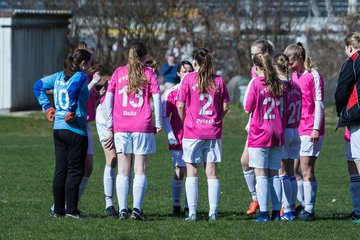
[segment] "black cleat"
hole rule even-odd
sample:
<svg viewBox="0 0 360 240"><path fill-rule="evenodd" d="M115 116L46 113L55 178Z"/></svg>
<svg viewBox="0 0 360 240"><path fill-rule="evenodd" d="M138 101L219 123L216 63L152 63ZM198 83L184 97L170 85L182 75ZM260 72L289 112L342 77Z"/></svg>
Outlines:
<svg viewBox="0 0 360 240"><path fill-rule="evenodd" d="M114 207L115 206L108 206L110 207L106 208L106 215L110 217L118 216L118 214Z"/></svg>
<svg viewBox="0 0 360 240"><path fill-rule="evenodd" d="M145 221L145 216L144 218L143 212L136 208L134 208L131 215L131 219L142 221Z"/></svg>

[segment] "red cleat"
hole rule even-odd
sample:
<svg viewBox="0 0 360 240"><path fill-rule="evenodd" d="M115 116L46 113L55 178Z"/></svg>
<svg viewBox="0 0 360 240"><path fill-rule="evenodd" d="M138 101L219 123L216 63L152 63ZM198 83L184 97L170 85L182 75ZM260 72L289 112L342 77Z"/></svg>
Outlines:
<svg viewBox="0 0 360 240"><path fill-rule="evenodd" d="M258 208L259 210L259 204L257 200L252 200L246 213L248 215L252 215L256 213L257 211Z"/></svg>

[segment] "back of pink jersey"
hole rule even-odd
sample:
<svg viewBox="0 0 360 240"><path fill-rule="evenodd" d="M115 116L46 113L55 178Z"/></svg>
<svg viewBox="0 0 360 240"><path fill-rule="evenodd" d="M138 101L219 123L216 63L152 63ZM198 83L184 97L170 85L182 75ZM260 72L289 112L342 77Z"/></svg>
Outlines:
<svg viewBox="0 0 360 240"><path fill-rule="evenodd" d="M90 95L88 100L86 104L87 118L87 122L90 122L95 120L96 110L96 104L98 93L95 87L90 91ZM92 79L93 76L92 75L88 75L88 79L89 79L88 83L90 83Z"/></svg>
<svg viewBox="0 0 360 240"><path fill-rule="evenodd" d="M174 135L179 144L177 145L170 145L169 143L169 149L172 150L182 150L182 146L183 128L183 124L178 112L177 107L178 96L180 87L180 84L178 84L166 91L164 95L164 105L162 105L166 108L162 110L165 111L165 115L166 117L170 117L170 123L173 130Z"/></svg>
<svg viewBox="0 0 360 240"><path fill-rule="evenodd" d="M283 83L284 95L283 93L284 105L285 128L298 128L298 127L300 123L301 116L301 112L302 104L301 106L302 98L302 93L300 88L297 83L293 81L289 81L285 80Z"/></svg>
<svg viewBox="0 0 360 240"><path fill-rule="evenodd" d="M282 146L284 142L284 138L283 134L284 128L284 122L281 116L282 102L282 96L273 96L264 82L264 76L259 76L251 81L248 87L248 92L244 107L245 111L251 113L248 136L248 146L254 148Z"/></svg>
<svg viewBox="0 0 360 240"><path fill-rule="evenodd" d="M154 125L152 121L152 112L150 102L150 98L152 94L160 94L159 85L156 76L151 68L144 68L144 73L148 81L147 85L135 93L128 93L129 84L128 79L128 66L124 66L116 69L109 84L107 91L114 94L114 105L113 112L114 132L139 132L150 133L154 132Z"/></svg>
<svg viewBox="0 0 360 240"><path fill-rule="evenodd" d="M313 70L310 72L306 71L301 75L295 72L292 75L292 80L296 82L299 86L302 92L302 105L301 118L298 130L300 135L310 135L314 127L315 113L315 101L319 101L324 102L324 82L322 77L317 70ZM323 136L325 132L325 113L321 121L321 125L319 131L320 136Z"/></svg>
<svg viewBox="0 0 360 240"><path fill-rule="evenodd" d="M199 93L198 86L197 72L192 72L185 75L181 83L178 101L186 103L185 104L184 133L184 138L191 139L221 139L222 131L222 125L223 103L226 103L230 101L227 89L223 79L219 76L214 75L214 86L209 89L208 93Z"/></svg>

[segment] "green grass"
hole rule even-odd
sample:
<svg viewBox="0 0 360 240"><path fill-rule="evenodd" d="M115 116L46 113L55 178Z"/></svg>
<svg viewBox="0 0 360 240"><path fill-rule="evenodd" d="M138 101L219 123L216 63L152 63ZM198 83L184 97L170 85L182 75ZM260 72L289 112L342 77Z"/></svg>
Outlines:
<svg viewBox="0 0 360 240"><path fill-rule="evenodd" d="M337 119L333 105L326 108L326 134L322 151L317 163L318 194L316 206L317 221L311 222L284 222L254 223L249 217L243 216L249 202L248 193L239 161L246 135L244 129L247 117L238 106L232 106L224 122L223 143L223 159L219 169L221 185L219 220L212 223L206 221L208 207L207 196L207 184L203 171L199 178L199 201L198 208L200 221L193 223L171 217L172 208L171 191L171 179L173 170L164 133L157 136L157 153L151 157L148 169L148 189L144 207L147 222L121 221L104 217L103 177L104 157L93 125L95 152L94 171L86 191L80 203L80 209L86 214L86 218L80 220L66 219L53 219L49 217L48 210L52 203L51 185L54 168L54 147L52 137L52 124L46 121L41 112L24 117L0 117L0 239L169 239L287 239L352 239L357 238L360 225L341 219L352 211L349 196L349 180L344 152L343 130L334 132ZM132 206L131 196L128 205Z"/></svg>

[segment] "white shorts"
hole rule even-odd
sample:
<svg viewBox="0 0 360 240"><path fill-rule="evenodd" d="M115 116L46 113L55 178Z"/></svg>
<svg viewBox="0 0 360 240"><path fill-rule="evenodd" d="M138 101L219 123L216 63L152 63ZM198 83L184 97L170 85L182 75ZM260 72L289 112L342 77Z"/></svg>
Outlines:
<svg viewBox="0 0 360 240"><path fill-rule="evenodd" d="M260 168L267 169L276 170L280 169L281 165L282 155L282 147L274 147L254 148L250 148L249 146L249 166L253 168Z"/></svg>
<svg viewBox="0 0 360 240"><path fill-rule="evenodd" d="M351 153L353 160L360 160L360 125L358 124L354 125L353 124L350 128L350 139L351 149Z"/></svg>
<svg viewBox="0 0 360 240"><path fill-rule="evenodd" d="M89 122L87 122L87 130L88 144L87 155L94 155L93 140L92 134L91 131L91 127Z"/></svg>
<svg viewBox="0 0 360 240"><path fill-rule="evenodd" d="M170 150L171 157L173 164L174 168L179 167L186 167L186 164L184 160L182 159L183 155L183 151L179 150Z"/></svg>
<svg viewBox="0 0 360 240"><path fill-rule="evenodd" d="M183 148L183 158L186 163L193 163L198 164L204 162L213 163L217 163L221 162L222 152L222 146L221 139L207 140L191 139L187 139L183 138L182 144Z"/></svg>
<svg viewBox="0 0 360 240"><path fill-rule="evenodd" d="M114 135L114 140L116 151L117 153L130 154L135 154L144 155L151 154L155 153L156 150L155 137L154 133L126 132L116 132Z"/></svg>
<svg viewBox="0 0 360 240"><path fill-rule="evenodd" d="M97 131L99 138L101 144L103 145L104 141L107 139L108 139L110 133L107 127L106 126L107 119L105 105L103 104L99 104L96 110L96 125Z"/></svg>
<svg viewBox="0 0 360 240"><path fill-rule="evenodd" d="M349 141L348 143L346 140L345 147L345 152L346 160L349 161L354 161L352 157L351 149L351 145Z"/></svg>
<svg viewBox="0 0 360 240"><path fill-rule="evenodd" d="M324 136L320 136L318 141L314 142L311 142L310 140L310 136L304 135L299 137L301 138L301 141L300 156L311 157L317 157L319 156L323 141Z"/></svg>
<svg viewBox="0 0 360 240"><path fill-rule="evenodd" d="M301 143L301 140L297 128L286 128L284 132L285 143L283 147L282 148L283 154L282 159L299 159L299 155Z"/></svg>

